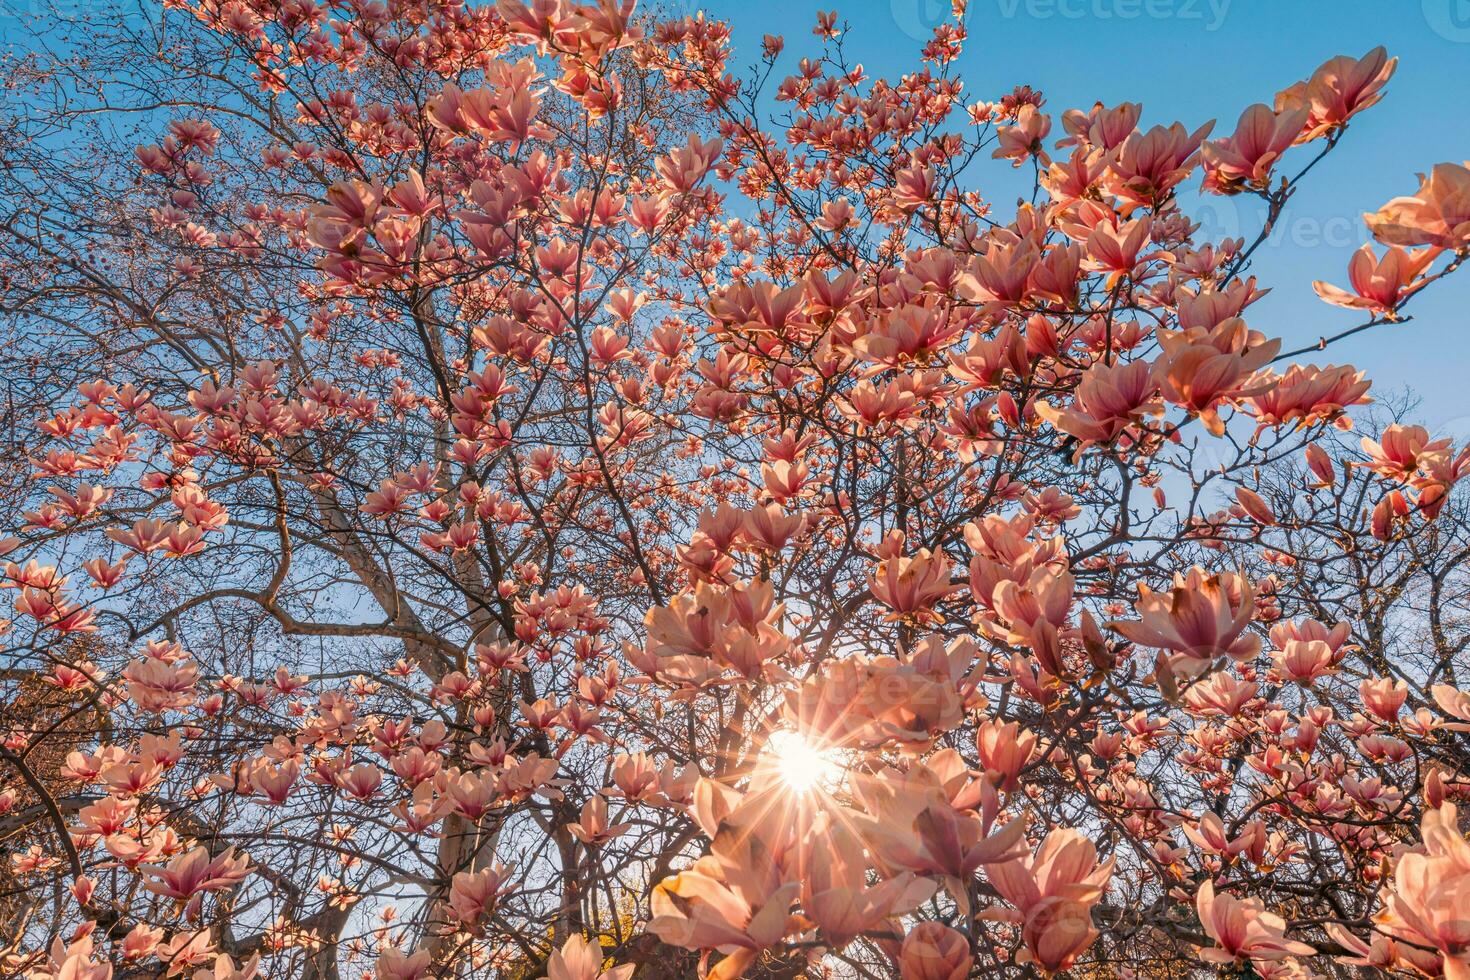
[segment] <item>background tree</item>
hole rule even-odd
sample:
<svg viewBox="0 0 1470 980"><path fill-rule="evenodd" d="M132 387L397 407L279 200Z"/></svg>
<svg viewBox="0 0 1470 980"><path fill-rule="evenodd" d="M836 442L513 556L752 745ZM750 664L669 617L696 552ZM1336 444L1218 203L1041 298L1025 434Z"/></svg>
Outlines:
<svg viewBox="0 0 1470 980"><path fill-rule="evenodd" d="M1259 195L1275 223L1303 178L1380 96L1395 67L1384 51L1334 59L1220 136L1208 124L1141 127L1137 104L1066 111L1055 135L1039 91L970 100L954 72L963 19L938 27L915 74L872 80L846 58L836 14L819 18L820 49L776 81L777 37L745 79L732 73L726 26L702 17L638 18L629 5L248 2L174 4L114 29L56 27L7 65L0 303L12 338L13 536L4 543L17 618L6 638L16 705L3 757L15 924L7 964L27 976L622 977L1330 974L1371 966L1427 977L1470 971L1454 900L1470 866L1451 802L1465 792L1457 751L1470 702L1454 685L1464 640L1459 481L1470 455L1401 420L1342 442L1370 383L1353 368L1301 363L1250 321L1261 242L1203 240L1178 191ZM1400 320L1414 294L1457 270L1470 247L1467 168L1446 164L1368 219L1378 240L1322 298L1364 312L1340 337ZM986 158L1032 176L1013 213L967 189ZM73 726L20 690L62 691Z"/></svg>

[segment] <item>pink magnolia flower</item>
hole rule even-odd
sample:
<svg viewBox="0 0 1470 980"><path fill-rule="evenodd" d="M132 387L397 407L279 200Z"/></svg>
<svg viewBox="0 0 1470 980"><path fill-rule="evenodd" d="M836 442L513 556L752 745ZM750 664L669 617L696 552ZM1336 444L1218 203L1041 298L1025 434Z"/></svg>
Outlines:
<svg viewBox="0 0 1470 980"><path fill-rule="evenodd" d="M1218 410L1224 405L1269 390L1271 384L1256 373L1270 362L1280 348L1280 340L1267 340L1236 317L1230 317L1209 328L1198 327L1175 331L1157 330L1161 352L1153 367L1163 399L1198 415L1212 435L1223 436L1225 429Z"/></svg>
<svg viewBox="0 0 1470 980"><path fill-rule="evenodd" d="M132 928L123 938L120 947L122 955L126 960L137 960L150 956L163 939L163 930L140 923Z"/></svg>
<svg viewBox="0 0 1470 980"><path fill-rule="evenodd" d="M1421 821L1421 844L1399 858L1383 909L1374 920L1388 934L1406 945L1437 950L1443 958L1442 969L1447 980L1470 980L1470 912L1470 843L1459 830L1456 806L1446 803L1437 808L1426 808Z"/></svg>
<svg viewBox="0 0 1470 980"><path fill-rule="evenodd" d="M1158 384L1151 365L1145 361L1132 361L1127 363L1095 363L1082 374L1071 409L1060 409L1045 401L1035 402L1036 412L1044 421L1086 443L1110 443L1125 430L1146 416L1161 413L1162 405L1158 398Z"/></svg>
<svg viewBox="0 0 1470 980"><path fill-rule="evenodd" d="M941 923L927 920L914 927L903 940L898 959L901 980L966 980L970 975L973 959L968 942L964 935Z"/></svg>
<svg viewBox="0 0 1470 980"><path fill-rule="evenodd" d="M231 846L212 859L207 848L200 845L170 861L166 866L144 865L139 870L146 879L144 886L147 890L163 897L186 901L199 893L220 890L231 887L243 880L250 872L249 860L244 856L236 857Z"/></svg>
<svg viewBox="0 0 1470 980"><path fill-rule="evenodd" d="M1363 705L1371 714L1385 721L1392 722L1396 720L1408 694L1407 686L1401 681L1396 681L1391 678L1379 677L1365 679L1359 683L1358 689Z"/></svg>
<svg viewBox="0 0 1470 980"><path fill-rule="evenodd" d="M1045 976L1070 968L1100 935L1092 922L1092 907L1090 903L1059 896L1041 900L1029 911L1022 928L1022 938L1026 948L1017 956L1017 961L1035 963Z"/></svg>
<svg viewBox="0 0 1470 980"><path fill-rule="evenodd" d="M31 980L110 980L113 976L113 967L105 958L100 961L94 958L94 942L89 932L67 944L59 936L53 941L46 961L40 970L29 972L25 976Z"/></svg>
<svg viewBox="0 0 1470 980"><path fill-rule="evenodd" d="M1004 898L1024 914L1046 898L1065 897L1094 903L1104 892L1112 875L1114 859L1099 864L1094 843L1072 828L1058 828L1050 831L1035 852L1007 862L986 866L987 877Z"/></svg>
<svg viewBox="0 0 1470 980"><path fill-rule="evenodd" d="M382 779L382 770L369 763L362 763L352 767L338 778L337 784L348 797L360 801L367 801L375 796Z"/></svg>
<svg viewBox="0 0 1470 980"><path fill-rule="evenodd" d="M504 865L499 864L476 872L459 872L453 876L448 902L448 911L460 928L472 932L478 929L483 918L492 913L501 898L516 888L515 884L509 880L511 869Z"/></svg>
<svg viewBox="0 0 1470 980"><path fill-rule="evenodd" d="M673 193L688 193L698 184L716 163L724 149L724 143L718 139L702 141L692 133L685 146L672 151L666 156L659 159L657 169L667 188Z"/></svg>
<svg viewBox="0 0 1470 980"><path fill-rule="evenodd" d="M894 206L905 213L915 211L927 204L935 193L938 177L933 167L915 163L895 174L893 197Z"/></svg>
<svg viewBox="0 0 1470 980"><path fill-rule="evenodd" d="M905 870L918 874L942 876L952 897L963 905L968 901L961 882L981 866L998 863L1020 856L1025 851L1024 820L1015 819L996 827L995 806L984 808L984 816L956 806L949 797L940 774L929 766L915 763L905 772L887 769L875 777L857 781L854 788L864 811L856 817L877 866L890 874ZM993 802L994 789L988 789Z"/></svg>
<svg viewBox="0 0 1470 980"><path fill-rule="evenodd" d="M390 947L383 950L379 955L375 968L376 980L426 980L431 976L432 962L432 953L426 949L417 950L411 953L405 953L399 949Z"/></svg>
<svg viewBox="0 0 1470 980"><path fill-rule="evenodd" d="M998 789L1008 792L1015 790L1019 785L1021 772L1030 761L1035 751L1038 739L1034 732L1023 731L1016 722L1004 723L997 720L990 720L979 726L976 732L977 753L984 768L986 776L994 782Z"/></svg>
<svg viewBox="0 0 1470 980"><path fill-rule="evenodd" d="M1385 49L1380 45L1358 59L1342 55L1330 59L1319 67L1308 80L1292 86L1276 95L1275 106L1278 111L1287 111L1299 107L1310 108L1310 114L1297 142L1305 142L1321 136L1345 123L1356 114L1372 106L1383 98L1382 90L1395 71L1397 59L1388 57Z"/></svg>
<svg viewBox="0 0 1470 980"><path fill-rule="evenodd" d="M589 941L581 935L572 935L562 947L551 954L546 965L546 980L628 980L636 967L632 964L621 965L606 971L601 970L604 958L600 945Z"/></svg>
<svg viewBox="0 0 1470 980"><path fill-rule="evenodd" d="M1470 695L1451 685L1439 684L1431 687L1431 694L1437 704L1444 713L1457 720L1446 726L1454 730L1470 731Z"/></svg>
<svg viewBox="0 0 1470 980"><path fill-rule="evenodd" d="M922 618L932 615L932 607L960 587L950 583L949 561L941 554L937 555L926 549L921 549L912 557L897 555L882 560L876 572L869 576L869 583L873 596L894 610L894 617L914 616Z"/></svg>
<svg viewBox="0 0 1470 980"><path fill-rule="evenodd" d="M1310 687L1317 679L1336 673L1341 658L1328 643L1321 640L1293 640L1286 643L1281 650L1272 652L1271 656L1276 672L1284 679Z"/></svg>
<svg viewBox="0 0 1470 980"><path fill-rule="evenodd" d="M1254 821L1233 839L1229 836L1223 820L1212 811L1205 811L1196 825L1184 824L1183 830L1187 838L1204 853L1233 859L1240 854L1259 856L1263 853L1266 840L1264 824Z"/></svg>
<svg viewBox="0 0 1470 980"><path fill-rule="evenodd" d="M1169 592L1154 592L1143 585L1139 586L1140 595L1134 606L1139 620L1110 622L1107 626L1135 643L1174 652L1175 663L1191 671L1201 670L1218 657L1228 657L1237 661L1248 660L1260 652L1260 637L1245 630L1255 614L1254 591L1245 579L1232 573L1211 574L1195 566L1186 575L1176 574Z"/></svg>
<svg viewBox="0 0 1470 980"><path fill-rule="evenodd" d="M1434 165L1428 178L1421 175L1421 186L1415 194L1391 199L1375 213L1363 215L1370 230L1379 242L1391 245L1406 246L1427 245L1454 250L1470 244L1470 166L1445 162Z"/></svg>
<svg viewBox="0 0 1470 980"><path fill-rule="evenodd" d="M1092 842L1071 828L1052 829L1034 854L986 867L987 876L998 892L1019 911L1023 925L1022 935L1028 958L1049 973L1067 969L1099 937L1090 913L1106 889L1114 867L1113 858L1100 865Z"/></svg>
<svg viewBox="0 0 1470 980"><path fill-rule="evenodd" d="M181 973L192 967L202 967L213 959L217 952L209 930L195 928L179 932L170 940L160 945L155 954L159 960L168 964L171 971Z"/></svg>
<svg viewBox="0 0 1470 980"><path fill-rule="evenodd" d="M653 915L647 929L666 943L691 949L714 950L727 954L706 976L712 980L731 980L740 976L765 950L778 944L801 920L791 915L791 908L802 886L794 874L790 876L778 858L786 849L774 836L780 832L767 825L755 826L746 811L738 810L722 822L711 815L700 821L715 837L709 853L682 872L656 885L649 902ZM699 792L710 793L710 781L703 780Z"/></svg>
<svg viewBox="0 0 1470 980"><path fill-rule="evenodd" d="M834 946L839 948L863 932L877 927L890 917L907 914L935 893L936 884L906 871L870 886L867 882L867 866L861 841L842 821L822 812L813 828L809 849L808 877L803 881L802 908Z"/></svg>
<svg viewBox="0 0 1470 980"><path fill-rule="evenodd" d="M1043 142L1051 129L1051 117L1038 111L1034 105L1027 104L1022 106L1018 112L1013 125L999 127L997 132L998 146L991 156L997 159L1011 159L1017 168L1029 157L1034 156L1043 167L1049 164L1049 158L1043 147Z"/></svg>
<svg viewBox="0 0 1470 980"><path fill-rule="evenodd" d="M606 799L600 794L594 794L584 804L581 810L580 821L568 825L568 830L584 844L595 845L605 843L623 834L631 825L627 823L609 825Z"/></svg>
<svg viewBox="0 0 1470 980"><path fill-rule="evenodd" d="M1338 957L1339 961L1354 966L1368 967L1380 971L1396 967L1413 971L1412 975L1432 976L1443 970L1442 958L1436 953L1405 944L1375 932L1366 941L1335 922L1324 925L1327 935L1349 952L1348 956Z"/></svg>
<svg viewBox="0 0 1470 980"><path fill-rule="evenodd" d="M1207 123L1192 133L1177 122L1167 127L1155 126L1143 133L1134 131L1124 139L1117 149L1117 155L1107 180L1112 190L1128 201L1143 205L1152 205L1163 198L1188 176L1198 161L1198 149L1213 127L1213 122Z"/></svg>
<svg viewBox="0 0 1470 980"><path fill-rule="evenodd" d="M1309 115L1309 107L1302 106L1277 112L1262 103L1249 106L1241 115L1234 134L1225 138L1204 143L1200 150L1206 175L1205 188L1231 193L1237 191L1241 184L1259 184L1268 180L1271 171L1283 152L1295 142Z"/></svg>
<svg viewBox="0 0 1470 980"><path fill-rule="evenodd" d="M129 698L142 710L159 713L192 705L196 698L195 686L198 680L197 668L191 663L173 663L155 657L143 657L132 662L123 672Z"/></svg>
<svg viewBox="0 0 1470 980"><path fill-rule="evenodd" d="M1213 947L1200 947L1198 952L1201 959L1212 964L1231 964L1249 960L1253 962L1271 962L1294 956L1309 956L1316 952L1309 944L1284 938L1286 923L1281 917L1267 911L1259 898L1237 899L1227 894L1216 895L1213 883L1207 880L1200 888L1196 898L1196 909L1205 932L1217 945Z"/></svg>
<svg viewBox="0 0 1470 980"><path fill-rule="evenodd" d="M285 802L300 772L300 764L294 759L288 759L279 766L274 766L263 760L251 770L250 777L251 787L273 804L279 805Z"/></svg>
<svg viewBox="0 0 1470 980"><path fill-rule="evenodd" d="M1449 439L1431 440L1428 430L1422 426L1394 424L1387 427L1378 441L1365 436L1361 441L1362 450L1368 457L1367 461L1358 465L1371 470L1386 478L1407 482L1420 469L1448 456L1452 445Z"/></svg>
<svg viewBox="0 0 1470 980"><path fill-rule="evenodd" d="M1313 288L1323 300L1336 306L1366 309L1376 314L1385 314L1394 310L1428 282L1420 276L1439 254L1435 249L1411 251L1398 245L1390 245L1382 258L1377 257L1372 245L1365 243L1350 259L1348 269L1351 292L1321 281L1314 281Z"/></svg>
<svg viewBox="0 0 1470 980"><path fill-rule="evenodd" d="M814 733L821 741L844 746L869 747L892 741L913 746L929 746L937 732L949 730L962 719L965 699L979 679L970 672L974 644L963 641L945 647L944 643L927 641L916 648L906 660L888 655L874 658L854 657L828 663L787 696L787 713L798 730Z"/></svg>
<svg viewBox="0 0 1470 980"><path fill-rule="evenodd" d="M193 973L191 980L254 980L259 974L260 953L256 953L247 961L238 966L228 954L219 953L211 965Z"/></svg>
<svg viewBox="0 0 1470 980"><path fill-rule="evenodd" d="M1033 570L1028 579L1020 583L1010 580L1001 581L993 590L991 603L997 615L1009 628L1008 642L1030 647L1045 670L1055 677L1067 673L1061 659L1058 631L1066 625L1073 599L1074 579L1070 573L1050 564Z"/></svg>

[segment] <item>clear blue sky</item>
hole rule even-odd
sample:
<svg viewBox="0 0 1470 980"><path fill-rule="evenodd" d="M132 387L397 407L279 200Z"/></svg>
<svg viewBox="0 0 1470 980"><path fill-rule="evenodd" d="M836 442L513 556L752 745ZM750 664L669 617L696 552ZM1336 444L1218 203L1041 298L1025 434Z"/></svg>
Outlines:
<svg viewBox="0 0 1470 980"><path fill-rule="evenodd" d="M1360 322L1358 313L1327 306L1310 289L1313 278L1346 285L1346 260L1366 238L1360 213L1417 188L1416 174L1438 162L1470 159L1470 110L1465 106L1470 68L1470 0L972 0L967 18L970 40L958 66L971 96L991 100L1020 83L1043 90L1049 111L1130 100L1144 103L1144 126L1181 120L1191 127L1217 118L1217 135L1232 131L1241 108L1264 101L1335 54L1361 55L1380 43L1401 60L1384 101L1355 120L1346 139L1312 174L1293 201L1285 225L1259 253L1253 271L1275 291L1252 309L1251 324L1297 347ZM1422 420L1464 439L1470 438L1470 273L1469 268L1411 302L1411 323L1377 329L1329 348L1318 360L1353 364L1369 372L1379 393L1409 385L1423 397ZM869 74L894 76L917 67L921 41L950 8L947 0L675 0L685 10L699 9L731 23L741 64L757 57L762 33L786 35L785 72L818 42L810 33L817 10L837 9L851 27L845 41L849 56L863 63ZM1261 224L1248 201L1237 214L1229 204L1217 205L1213 219L1228 233L1254 237ZM995 195L998 206L1013 198L1006 164L997 160L972 171L983 193L988 179L1008 189Z"/></svg>

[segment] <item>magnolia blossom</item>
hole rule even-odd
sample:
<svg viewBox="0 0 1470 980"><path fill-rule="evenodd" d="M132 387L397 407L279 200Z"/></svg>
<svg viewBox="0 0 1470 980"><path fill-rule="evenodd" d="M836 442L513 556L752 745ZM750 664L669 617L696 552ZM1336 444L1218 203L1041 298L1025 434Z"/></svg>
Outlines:
<svg viewBox="0 0 1470 980"><path fill-rule="evenodd" d="M432 959L430 951L426 949L420 949L408 954L396 948L387 948L380 953L375 966L375 980L424 980L431 975Z"/></svg>
<svg viewBox="0 0 1470 980"><path fill-rule="evenodd" d="M869 579L869 584L875 597L894 610L896 616L929 616L933 606L958 588L949 581L949 565L942 555L935 555L926 549L921 549L913 556L892 556L882 561L878 569Z"/></svg>
<svg viewBox="0 0 1470 980"><path fill-rule="evenodd" d="M1310 113L1309 107L1303 106L1275 112L1268 106L1256 104L1243 111L1233 136L1203 144L1201 151L1206 173L1206 185L1230 192L1239 183L1259 183L1266 180L1281 154L1296 141Z"/></svg>
<svg viewBox="0 0 1470 980"><path fill-rule="evenodd" d="M1216 946L1199 948L1199 957L1207 963L1226 964L1249 960L1255 963L1268 963L1289 957L1312 955L1315 951L1310 945L1285 938L1286 923L1281 917L1267 911L1259 898L1237 899L1227 894L1217 895L1212 882L1206 881L1198 891L1195 905L1202 926Z"/></svg>
<svg viewBox="0 0 1470 980"><path fill-rule="evenodd" d="M602 970L603 956L600 947L579 935L572 935L561 948L553 952L547 961L546 970L547 980L628 980L634 970L634 965L622 965L606 971Z"/></svg>
<svg viewBox="0 0 1470 980"><path fill-rule="evenodd" d="M1094 845L1076 830L1060 829L1051 831L1034 854L987 868L987 876L998 892L1020 912L1027 958L1049 973L1069 968L1100 934L1092 923L1092 910L1106 889L1114 868L1113 858L1099 866Z"/></svg>
<svg viewBox="0 0 1470 980"><path fill-rule="evenodd" d="M696 791L696 813L707 832L713 834L710 852L687 869L660 883L652 893L650 931L664 942L692 949L713 949L726 954L709 975L718 980L737 978L766 950L778 944L800 921L791 911L803 885L787 862L792 853L791 828L774 823L770 801L758 789L746 797L703 779Z"/></svg>
<svg viewBox="0 0 1470 980"><path fill-rule="evenodd" d="M836 948L894 916L906 914L931 897L936 889L936 883L909 872L902 872L872 886L867 886L862 843L856 834L826 814L822 814L814 827L810 879L803 883L801 902L803 909Z"/></svg>
<svg viewBox="0 0 1470 980"><path fill-rule="evenodd" d="M1172 664L1196 673L1219 656L1243 661L1257 655L1262 645L1258 635L1245 631L1254 613L1254 594L1250 584L1230 572L1211 575L1196 566L1186 574L1175 574L1172 590L1166 593L1156 593L1141 585L1135 608L1141 619L1111 622L1108 626L1134 642L1172 652Z"/></svg>
<svg viewBox="0 0 1470 980"><path fill-rule="evenodd" d="M235 856L234 846L212 856L207 848L198 846L175 858L165 865L146 865L139 869L149 880L143 884L149 891L166 898L186 901L200 893L230 888L246 878L250 872L250 861L244 856Z"/></svg>
<svg viewBox="0 0 1470 980"><path fill-rule="evenodd" d="M1352 292L1318 281L1313 283L1314 289L1324 300L1337 306L1366 309L1378 314L1390 313L1427 283L1421 276L1437 256L1435 250L1410 251L1398 245L1390 245L1381 259L1377 257L1371 244L1365 244L1352 255L1347 268Z"/></svg>
<svg viewBox="0 0 1470 980"><path fill-rule="evenodd" d="M619 0L343 3L165 2L158 33L42 13L6 59L5 213L0 248L10 372L0 590L7 591L0 736L0 831L6 850L4 972L52 980L141 975L223 980L282 975L630 980L634 973L715 980L844 971L915 980L1224 972L1290 980L1343 967L1470 980L1460 906L1468 861L1452 803L1466 794L1463 546L1470 447L1408 420L1376 421L1365 371L1286 350L1264 296L1279 283L1264 241L1211 233L1211 196L1249 194L1279 228L1320 172L1350 170L1357 134L1399 132L1414 78L1373 130L1352 124L1386 95L1397 63L1383 50L1333 58L1265 104L1221 87L1234 126L1142 120L1142 102L1057 105L1057 92L973 85L964 2L925 30L916 62L884 77L854 59L864 18L822 10L799 52L774 35L745 52L739 22ZM1377 336L1424 357L1404 304L1458 281L1470 249L1467 168L1445 163L1367 219L1376 238L1320 297L1360 313L1319 345ZM1030 177L997 197L982 167Z"/></svg>
<svg viewBox="0 0 1470 980"><path fill-rule="evenodd" d="M1416 195L1394 198L1375 213L1365 214L1364 218L1376 240L1394 246L1430 245L1442 249L1458 249L1470 243L1470 165L1441 163L1435 165L1428 177L1421 176L1421 185Z"/></svg>
<svg viewBox="0 0 1470 980"><path fill-rule="evenodd" d="M475 872L460 872L454 876L449 894L448 911L458 927L467 930L477 929L485 917L493 912L498 902L516 886L509 882L510 869L502 864Z"/></svg>
<svg viewBox="0 0 1470 980"><path fill-rule="evenodd" d="M1431 949L1441 954L1444 976L1453 980L1470 979L1470 918L1465 915L1465 898L1470 892L1470 844L1459 829L1456 806L1446 803L1435 809L1425 809L1421 824L1422 844L1399 857L1382 912L1374 918L1377 926L1406 947ZM1404 958L1411 964L1415 961L1411 953Z"/></svg>
<svg viewBox="0 0 1470 980"><path fill-rule="evenodd" d="M938 922L926 921L916 926L904 938L898 959L901 980L964 980L970 976L973 960L967 939L959 932Z"/></svg>
<svg viewBox="0 0 1470 980"><path fill-rule="evenodd" d="M1024 824L1016 819L997 827L993 820L954 805L936 769L918 764L903 773L887 770L857 785L863 807L860 826L878 865L896 872L907 871L941 877L958 903L967 902L960 882L979 867L1008 860L1024 850Z"/></svg>
<svg viewBox="0 0 1470 980"><path fill-rule="evenodd" d="M1281 111L1301 107L1309 108L1309 116L1298 140L1304 142L1319 138L1344 124L1354 116L1379 102L1384 96L1384 88L1396 70L1397 58L1390 57L1380 45L1359 58L1341 55L1330 59L1314 71L1311 77L1280 92L1276 98L1276 110Z"/></svg>

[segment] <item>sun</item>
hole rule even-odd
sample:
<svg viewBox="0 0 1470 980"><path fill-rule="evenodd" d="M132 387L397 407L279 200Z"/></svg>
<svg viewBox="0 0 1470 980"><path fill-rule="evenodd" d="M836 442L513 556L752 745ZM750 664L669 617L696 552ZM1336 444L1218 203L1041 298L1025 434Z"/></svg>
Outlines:
<svg viewBox="0 0 1470 980"><path fill-rule="evenodd" d="M797 731L779 730L772 733L765 747L771 765L779 779L793 792L805 793L819 787L830 787L839 780L841 768L828 754L814 746Z"/></svg>

